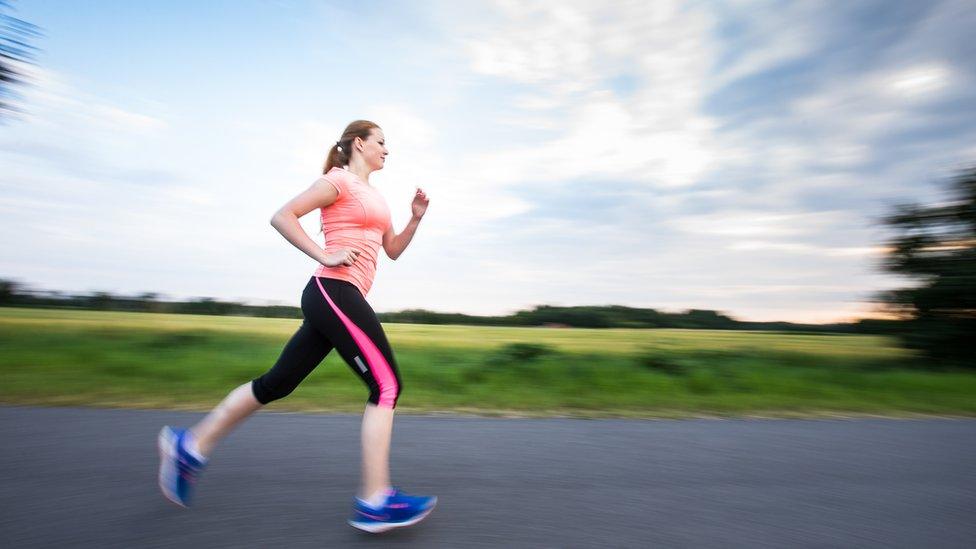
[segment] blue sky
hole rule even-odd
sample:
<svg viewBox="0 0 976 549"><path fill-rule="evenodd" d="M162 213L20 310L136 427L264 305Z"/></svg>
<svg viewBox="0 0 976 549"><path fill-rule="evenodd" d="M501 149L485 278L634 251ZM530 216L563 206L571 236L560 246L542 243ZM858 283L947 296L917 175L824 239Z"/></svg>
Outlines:
<svg viewBox="0 0 976 549"><path fill-rule="evenodd" d="M388 199L397 231L407 222L412 189L422 186L431 198L430 209L408 251L396 263L383 257L369 299L377 312L414 308L498 315L539 304L575 305L616 304L670 310L712 308L741 319L831 322L873 315L872 294L906 283L879 270L886 233L875 220L900 202L937 202L942 180L976 160L976 45L967 35L976 24L973 2L358 2L89 2L20 2L13 14L44 28L32 86L23 90L24 115L0 127L0 231L4 236L0 274L42 288L70 291L161 292L173 298L205 296L254 302L295 304L315 264L281 238L267 223L277 208L316 179L327 149L350 120L367 117L383 126L391 152L386 168L370 179ZM319 241L314 214L302 224Z"/></svg>

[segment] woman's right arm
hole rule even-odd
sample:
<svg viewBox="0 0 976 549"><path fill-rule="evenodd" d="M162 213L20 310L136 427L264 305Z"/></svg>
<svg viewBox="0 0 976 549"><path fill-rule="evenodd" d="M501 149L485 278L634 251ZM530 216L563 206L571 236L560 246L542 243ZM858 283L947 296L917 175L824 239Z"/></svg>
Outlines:
<svg viewBox="0 0 976 549"><path fill-rule="evenodd" d="M324 250L311 239L299 223L298 219L315 209L325 207L334 203L338 197L338 190L330 183L320 177L312 186L289 201L274 214L271 220L271 225L287 240L297 248L319 263L331 267L342 265L351 265L359 254L356 250L342 249L332 254L325 254Z"/></svg>

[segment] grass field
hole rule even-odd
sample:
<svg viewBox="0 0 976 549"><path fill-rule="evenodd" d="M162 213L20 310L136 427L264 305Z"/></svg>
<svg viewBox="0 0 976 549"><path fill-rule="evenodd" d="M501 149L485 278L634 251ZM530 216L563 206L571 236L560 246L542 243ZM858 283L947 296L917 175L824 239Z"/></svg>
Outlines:
<svg viewBox="0 0 976 549"><path fill-rule="evenodd" d="M783 416L833 414L929 414L976 415L976 372L923 370L914 356L899 348L892 339L874 336L690 330L516 328L387 324L386 330L399 363L404 389L398 410L409 412L449 411L488 414L668 417L696 415L750 415ZM234 387L266 371L300 321L280 319L0 308L0 402L11 404L83 405L194 409L207 410ZM268 406L274 410L359 412L366 398L365 388L334 351L291 396Z"/></svg>

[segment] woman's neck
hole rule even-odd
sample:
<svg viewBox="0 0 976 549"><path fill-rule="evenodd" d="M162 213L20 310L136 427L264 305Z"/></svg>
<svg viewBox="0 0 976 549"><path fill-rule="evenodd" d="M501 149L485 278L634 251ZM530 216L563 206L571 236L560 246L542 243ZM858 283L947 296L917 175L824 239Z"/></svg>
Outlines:
<svg viewBox="0 0 976 549"><path fill-rule="evenodd" d="M362 182L369 184L369 176L371 171L362 160L361 158L357 157L350 162L347 169L358 177Z"/></svg>

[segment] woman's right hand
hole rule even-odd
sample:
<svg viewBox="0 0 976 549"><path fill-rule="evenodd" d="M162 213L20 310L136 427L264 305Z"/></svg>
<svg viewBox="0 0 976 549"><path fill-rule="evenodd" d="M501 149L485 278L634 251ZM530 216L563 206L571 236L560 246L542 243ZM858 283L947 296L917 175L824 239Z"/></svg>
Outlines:
<svg viewBox="0 0 976 549"><path fill-rule="evenodd" d="M361 252L351 248L343 248L329 255L327 255L321 263L327 267L350 266L356 261Z"/></svg>

